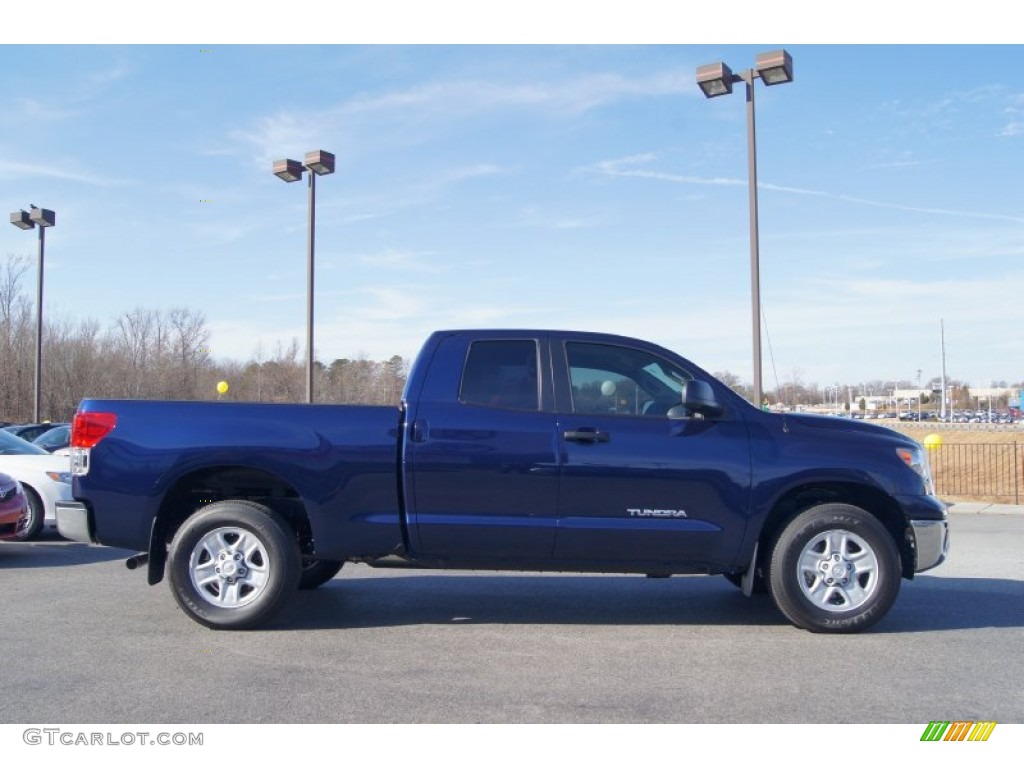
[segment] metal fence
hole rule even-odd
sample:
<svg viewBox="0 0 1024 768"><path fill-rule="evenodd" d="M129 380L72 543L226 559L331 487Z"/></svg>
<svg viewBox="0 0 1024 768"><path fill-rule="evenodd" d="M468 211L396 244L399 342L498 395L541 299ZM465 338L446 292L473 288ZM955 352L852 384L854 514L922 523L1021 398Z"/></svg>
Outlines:
<svg viewBox="0 0 1024 768"><path fill-rule="evenodd" d="M987 501L995 503L1020 504L1024 489L1022 445L1017 443L989 444L944 444L929 449L929 458L938 496L968 500Z"/></svg>

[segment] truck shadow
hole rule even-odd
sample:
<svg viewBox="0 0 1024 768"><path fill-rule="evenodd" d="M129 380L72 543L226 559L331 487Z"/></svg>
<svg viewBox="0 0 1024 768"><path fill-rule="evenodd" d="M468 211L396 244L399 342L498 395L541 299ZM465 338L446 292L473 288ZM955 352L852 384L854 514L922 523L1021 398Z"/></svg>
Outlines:
<svg viewBox="0 0 1024 768"><path fill-rule="evenodd" d="M633 576L578 576L467 574L428 575L418 574L382 577L341 576L317 590L300 593L289 608L267 629L274 631L449 624L536 624L728 626L786 626L788 622L765 594L748 599L721 577L678 577L654 580ZM899 598L887 617L869 631L876 633L905 633L984 628L1024 627L1024 592L1019 581L1002 579L918 577L914 582L904 582Z"/></svg>
<svg viewBox="0 0 1024 768"><path fill-rule="evenodd" d="M27 542L0 541L0 570L10 569L49 568L60 566L70 566L124 560L135 552L113 548L94 546L64 539L54 532L43 532L38 539Z"/></svg>
<svg viewBox="0 0 1024 768"><path fill-rule="evenodd" d="M501 575L489 573L430 575L419 573L364 578L340 577L313 592L302 593L274 628L279 629L307 629L399 626L429 624L528 624L663 625L680 624L729 625L734 624L781 625L786 623L769 599L748 600L722 578L696 578L648 579L641 576Z"/></svg>
<svg viewBox="0 0 1024 768"><path fill-rule="evenodd" d="M1019 580L992 578L948 578L924 575L916 577L912 582L904 582L895 605L888 616L872 631L886 633L897 633L986 628L1024 628L1024 582Z"/></svg>

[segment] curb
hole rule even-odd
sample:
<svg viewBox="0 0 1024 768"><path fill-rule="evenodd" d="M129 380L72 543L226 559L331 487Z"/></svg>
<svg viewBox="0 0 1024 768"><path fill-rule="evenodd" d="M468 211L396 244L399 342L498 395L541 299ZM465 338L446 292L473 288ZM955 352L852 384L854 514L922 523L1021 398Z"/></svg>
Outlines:
<svg viewBox="0 0 1024 768"><path fill-rule="evenodd" d="M983 502L956 502L948 505L947 510L949 513L972 514L981 514L1024 515L1024 506L1005 504L999 504Z"/></svg>

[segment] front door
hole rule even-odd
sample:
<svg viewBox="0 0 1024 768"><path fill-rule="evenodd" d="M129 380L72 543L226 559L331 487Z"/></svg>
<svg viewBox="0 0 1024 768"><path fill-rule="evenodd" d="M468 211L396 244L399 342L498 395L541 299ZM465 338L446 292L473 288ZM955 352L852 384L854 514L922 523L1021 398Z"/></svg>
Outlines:
<svg viewBox="0 0 1024 768"><path fill-rule="evenodd" d="M728 412L719 420L667 418L667 410L680 404L681 386L693 376L681 365L643 350L624 346L569 341L563 346L571 389L571 400L559 415L558 431L562 461L555 557L608 562L716 564L729 564L745 528L751 472L750 451L746 426L738 414Z"/></svg>

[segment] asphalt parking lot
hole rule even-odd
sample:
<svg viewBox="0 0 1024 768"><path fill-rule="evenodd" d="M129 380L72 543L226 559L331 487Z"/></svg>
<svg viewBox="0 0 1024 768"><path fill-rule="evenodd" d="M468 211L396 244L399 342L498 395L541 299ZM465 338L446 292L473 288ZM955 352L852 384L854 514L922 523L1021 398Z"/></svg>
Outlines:
<svg viewBox="0 0 1024 768"><path fill-rule="evenodd" d="M268 630L229 633L206 630L179 612L165 584L149 588L142 571L126 571L123 551L81 545L52 536L33 543L0 543L0 645L11 657L0 668L0 723L926 723L940 718L1024 723L1024 514L952 513L953 550L948 562L904 585L892 612L869 633L850 636L818 636L789 626L766 597L747 599L721 577L679 577L653 580L635 576L563 575L375 570L349 564L334 581L313 592L300 594Z"/></svg>

